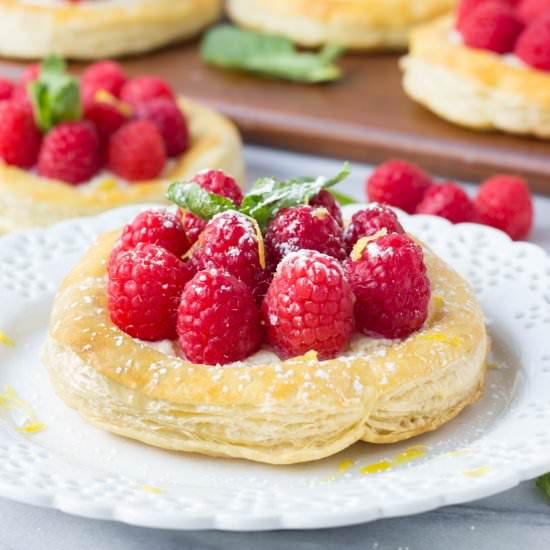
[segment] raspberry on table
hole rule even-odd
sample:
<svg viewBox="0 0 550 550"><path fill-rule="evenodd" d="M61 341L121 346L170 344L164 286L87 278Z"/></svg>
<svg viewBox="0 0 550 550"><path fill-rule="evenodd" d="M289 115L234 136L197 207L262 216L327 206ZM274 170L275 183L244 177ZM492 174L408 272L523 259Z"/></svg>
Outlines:
<svg viewBox="0 0 550 550"><path fill-rule="evenodd" d="M550 12L545 14L540 18L532 22L520 36L516 44L515 53L519 59L530 66L543 71L550 71Z"/></svg>
<svg viewBox="0 0 550 550"><path fill-rule="evenodd" d="M259 297L257 293L261 289L266 276L261 237L251 219L244 215L235 211L228 211L217 215L210 220L200 235L193 249L193 254L190 261L197 271L214 268L222 269L245 283Z"/></svg>
<svg viewBox="0 0 550 550"><path fill-rule="evenodd" d="M141 103L158 98L166 98L175 101L175 94L169 85L163 80L153 76L143 75L134 78L126 82L122 88L120 94L120 98L131 105L136 106Z"/></svg>
<svg viewBox="0 0 550 550"><path fill-rule="evenodd" d="M45 137L39 155L37 169L39 175L47 178L58 179L67 183L76 184L88 181L99 171L101 164L100 144L98 135L94 126L88 120L78 122L68 122L62 123L51 129Z"/></svg>
<svg viewBox="0 0 550 550"><path fill-rule="evenodd" d="M42 139L42 135L36 125L31 112L23 107L15 100L8 100L0 102L0 157L6 164L16 166L22 168L29 168L34 165L37 159Z"/></svg>
<svg viewBox="0 0 550 550"><path fill-rule="evenodd" d="M230 176L225 174L222 170L216 169L212 169L210 170L204 170L196 174L193 178L193 182L197 183L204 189L210 192L227 198L233 201L236 206L240 206L243 198L243 193L236 181Z"/></svg>
<svg viewBox="0 0 550 550"><path fill-rule="evenodd" d="M192 272L187 264L183 262L172 253L158 245L140 243L135 247L119 254L108 265L108 304L111 320L122 330L133 337L148 341L156 341L176 338L176 318L179 301L185 285L192 278Z"/></svg>
<svg viewBox="0 0 550 550"><path fill-rule="evenodd" d="M94 124L97 130L102 143L107 144L110 136L114 134L129 118L114 105L103 101L91 101L85 104L84 113L84 118Z"/></svg>
<svg viewBox="0 0 550 550"><path fill-rule="evenodd" d="M385 162L377 167L367 181L367 194L369 202L377 202L399 208L412 214L426 191L432 184L431 178L427 174L411 163L397 159Z"/></svg>
<svg viewBox="0 0 550 550"><path fill-rule="evenodd" d="M513 8L501 2L491 1L482 4L465 17L460 26L460 31L465 44L470 47L480 49L489 50L499 54L503 54L513 51L517 39L524 27Z"/></svg>
<svg viewBox="0 0 550 550"><path fill-rule="evenodd" d="M277 351L284 358L302 355L311 350L316 350L320 359L328 359L334 357L345 348L349 341L354 327L354 296L351 288L344 275L342 267L336 259L314 250L302 250L286 255L278 267L262 305L262 312L268 341Z"/></svg>
<svg viewBox="0 0 550 550"><path fill-rule="evenodd" d="M180 219L176 214L164 208L162 209L149 209L137 215L132 222L126 225L123 229L118 243L116 247L118 251L130 249L141 243L146 244L154 244L162 247L171 252L176 256L181 258L191 246Z"/></svg>
<svg viewBox="0 0 550 550"><path fill-rule="evenodd" d="M475 203L481 223L497 228L507 233L512 239L517 240L525 238L531 229L533 221L533 203L527 184L523 179L517 177L505 175L497 175L487 180L481 185L475 198Z"/></svg>
<svg viewBox="0 0 550 550"><path fill-rule="evenodd" d="M15 84L10 81L6 79L0 78L0 102L11 98L15 90Z"/></svg>
<svg viewBox="0 0 550 550"><path fill-rule="evenodd" d="M416 213L421 214L429 214L442 217L453 223L473 222L477 220L477 215L474 203L460 186L452 182L447 182L433 185L426 193L423 199L416 209Z"/></svg>
<svg viewBox="0 0 550 550"><path fill-rule="evenodd" d="M104 90L116 98L120 97L122 88L127 81L127 78L120 64L108 60L104 60L91 64L84 72L81 79L81 96L85 105L89 102L94 101L96 93L100 90Z"/></svg>
<svg viewBox="0 0 550 550"><path fill-rule="evenodd" d="M187 284L181 296L177 314L177 329L181 351L189 361L202 364L221 365L246 359L261 347L264 333L258 308L250 288L237 278L221 269L209 269L198 272Z"/></svg>
<svg viewBox="0 0 550 550"><path fill-rule="evenodd" d="M338 203L332 194L327 190L323 189L313 198L309 201L309 205L315 208L319 207L326 208L328 211L341 227L344 226L342 214L340 207Z"/></svg>
<svg viewBox="0 0 550 550"><path fill-rule="evenodd" d="M165 165L166 157L164 143L156 126L151 122L144 120L135 120L125 124L111 136L108 148L108 167L115 174L129 181L137 181L155 178L160 175Z"/></svg>
<svg viewBox="0 0 550 550"><path fill-rule="evenodd" d="M520 19L526 23L530 23L533 22L550 11L550 4L549 0L521 0L516 11Z"/></svg>
<svg viewBox="0 0 550 550"><path fill-rule="evenodd" d="M355 321L357 330L365 335L389 338L405 338L421 328L427 318L430 295L430 282L427 275L421 247L408 236L399 234L388 234L368 243L368 238L360 240L355 246L351 256L344 265L347 278L356 297L355 312Z"/></svg>
<svg viewBox="0 0 550 550"><path fill-rule="evenodd" d="M183 153L189 147L189 134L187 122L180 108L173 100L163 97L159 97L136 105L135 110L135 115L137 119L149 120L156 125L164 141L167 157L174 157Z"/></svg>
<svg viewBox="0 0 550 550"><path fill-rule="evenodd" d="M402 234L405 232L396 215L390 208L375 202L367 205L367 207L353 214L350 223L344 233L344 238L346 245L346 249L349 254L355 244L360 238L367 237L372 237L382 230L386 230L387 233L398 233Z"/></svg>
<svg viewBox="0 0 550 550"><path fill-rule="evenodd" d="M304 249L315 250L341 260L345 259L346 253L342 229L326 208L316 208L305 205L283 209L275 217L268 226L265 236L266 253L272 272L280 262L288 253Z"/></svg>

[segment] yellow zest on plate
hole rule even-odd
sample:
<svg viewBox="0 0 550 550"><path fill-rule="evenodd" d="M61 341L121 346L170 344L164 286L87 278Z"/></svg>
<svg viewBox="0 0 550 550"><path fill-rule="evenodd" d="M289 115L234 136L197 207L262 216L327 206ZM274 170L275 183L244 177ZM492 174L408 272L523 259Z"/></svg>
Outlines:
<svg viewBox="0 0 550 550"><path fill-rule="evenodd" d="M418 445L407 448L404 452L397 455L393 458L393 464L398 465L403 464L422 457L426 456L427 452L427 447L424 445Z"/></svg>
<svg viewBox="0 0 550 550"><path fill-rule="evenodd" d="M467 477L474 478L481 477L489 473L490 472L490 468L486 466L482 466L477 468L466 470L462 473Z"/></svg>
<svg viewBox="0 0 550 550"><path fill-rule="evenodd" d="M24 419L22 423L18 422L18 425L15 430L21 433L31 434L40 432L46 429L46 425L39 421L36 414L30 404L19 397L15 389L10 385L6 385L4 391L0 393L0 408L10 412L15 411L23 414ZM17 421L12 418L15 423Z"/></svg>
<svg viewBox="0 0 550 550"><path fill-rule="evenodd" d="M391 468L392 462L388 460L383 460L378 462L370 464L361 468L360 469L360 473L364 475L369 475L383 472Z"/></svg>
<svg viewBox="0 0 550 550"><path fill-rule="evenodd" d="M159 488L148 484L145 484L141 487L144 492L151 494L162 494L163 491Z"/></svg>
<svg viewBox="0 0 550 550"><path fill-rule="evenodd" d="M1 344L8 347L14 347L15 343L13 339L11 338L1 330L0 331L0 344Z"/></svg>

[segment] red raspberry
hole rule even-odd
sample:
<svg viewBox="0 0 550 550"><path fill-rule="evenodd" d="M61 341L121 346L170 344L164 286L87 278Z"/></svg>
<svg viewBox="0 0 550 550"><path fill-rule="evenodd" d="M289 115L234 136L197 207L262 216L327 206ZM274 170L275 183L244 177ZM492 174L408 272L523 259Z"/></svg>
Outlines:
<svg viewBox="0 0 550 550"><path fill-rule="evenodd" d="M179 215L182 221L183 226L187 236L191 244L195 243L207 225L207 221L202 219L195 215L190 212L179 210Z"/></svg>
<svg viewBox="0 0 550 550"><path fill-rule="evenodd" d="M427 276L421 247L406 235L390 234L369 242L361 241L355 247L351 257L345 264L345 272L357 299L355 307L355 320L358 331L370 336L381 336L387 338L405 338L421 328L427 317L430 294L430 282Z"/></svg>
<svg viewBox="0 0 550 550"><path fill-rule="evenodd" d="M0 102L11 98L15 90L15 85L11 81L4 79L0 78Z"/></svg>
<svg viewBox="0 0 550 550"><path fill-rule="evenodd" d="M367 181L367 193L369 202L377 202L400 208L408 213L413 213L416 207L421 200L425 192L432 184L429 176L413 164L400 160L391 160L378 166Z"/></svg>
<svg viewBox="0 0 550 550"><path fill-rule="evenodd" d="M148 341L156 341L166 339L174 339L176 335L176 315L180 297L186 283L191 279L192 273L187 265L166 249L154 244L139 244L134 248L120 253L108 265L108 304L111 320L122 330L133 337Z"/></svg>
<svg viewBox="0 0 550 550"><path fill-rule="evenodd" d="M546 13L544 12L550 11L550 0L522 0L519 5L517 12L520 19L526 23L530 23L534 21L540 17Z"/></svg>
<svg viewBox="0 0 550 550"><path fill-rule="evenodd" d="M488 2L496 2L509 6L515 6L521 0L461 0L458 6L457 11L457 23L456 25L459 30L461 25L467 16L473 11L481 5Z"/></svg>
<svg viewBox="0 0 550 550"><path fill-rule="evenodd" d="M197 273L186 286L183 292L177 314L177 330L181 349L188 360L197 363L213 365L221 365L246 359L261 347L263 336L263 330L260 320L260 314L250 288L237 278L222 270L208 269Z"/></svg>
<svg viewBox="0 0 550 550"><path fill-rule="evenodd" d="M519 38L516 44L515 53L523 62L530 66L543 71L550 71L550 12L529 25Z"/></svg>
<svg viewBox="0 0 550 550"><path fill-rule="evenodd" d="M98 132L100 138L103 143L107 143L111 135L115 132L127 121L128 117L119 110L115 105L101 101L88 101L85 106L85 118L94 124Z"/></svg>
<svg viewBox="0 0 550 550"><path fill-rule="evenodd" d="M325 208L313 208L309 206L299 206L281 210L269 224L265 237L266 252L272 272L287 253L304 249L315 250L341 260L345 259L346 253L342 230L336 221Z"/></svg>
<svg viewBox="0 0 550 550"><path fill-rule="evenodd" d="M402 234L405 232L396 215L391 209L378 203L371 203L364 209L357 212L353 215L350 223L346 229L344 235L347 251L350 253L354 245L360 238L373 236L380 231L385 229L389 233L397 233Z"/></svg>
<svg viewBox="0 0 550 550"><path fill-rule="evenodd" d="M166 156L163 140L157 128L152 122L142 120L128 122L124 125L111 136L108 149L108 166L111 171L129 181L137 181L155 178L160 175L164 167Z"/></svg>
<svg viewBox="0 0 550 550"><path fill-rule="evenodd" d="M181 110L174 101L163 97L159 97L137 105L135 110L136 118L151 121L156 125L164 140L167 157L175 157L183 153L189 147L189 134L186 120Z"/></svg>
<svg viewBox="0 0 550 550"><path fill-rule="evenodd" d="M302 355L311 350L315 350L321 359L332 358L347 345L354 327L353 311L354 307L354 297L350 286L344 276L343 270L338 261L331 257L313 250L302 250L287 255L280 263L263 303L262 312L269 342L278 352L284 358Z"/></svg>
<svg viewBox="0 0 550 550"><path fill-rule="evenodd" d="M126 82L127 78L122 68L118 63L107 60L103 60L90 65L84 72L81 81L81 93L84 104L94 101L96 92L102 89L115 97L120 97L122 88Z"/></svg>
<svg viewBox="0 0 550 550"><path fill-rule="evenodd" d="M470 13L463 21L460 28L464 42L468 46L474 48L488 50L501 54L513 51L517 39L523 29L523 24L517 17L513 8L499 2L492 1L484 3Z"/></svg>
<svg viewBox="0 0 550 550"><path fill-rule="evenodd" d="M169 85L162 79L152 76L144 75L129 80L123 87L120 94L121 99L134 106L153 99L162 97L175 101L175 94Z"/></svg>
<svg viewBox="0 0 550 550"><path fill-rule="evenodd" d="M329 191L325 190L321 190L317 196L312 199L309 203L309 205L315 208L321 207L327 209L328 211L341 227L345 226L344 225L342 215L340 207L338 203L334 197Z"/></svg>
<svg viewBox="0 0 550 550"><path fill-rule="evenodd" d="M239 279L251 288L257 295L266 276L260 260L260 248L261 244L255 226L249 218L235 211L227 211L216 216L206 225L195 246L191 260L197 271L213 268L222 269Z"/></svg>
<svg viewBox="0 0 550 550"><path fill-rule="evenodd" d="M475 201L481 223L500 229L508 234L512 239L516 240L525 238L531 229L533 220L533 206L527 183L521 178L505 175L497 175L485 181L479 188Z"/></svg>
<svg viewBox="0 0 550 550"><path fill-rule="evenodd" d="M39 155L37 169L39 175L47 178L56 179L73 184L78 184L90 180L99 170L101 166L100 144L98 135L93 125L86 121L80 122L70 122L62 123L51 129L44 139Z"/></svg>
<svg viewBox="0 0 550 550"><path fill-rule="evenodd" d="M33 108L31 100L26 88L20 85L15 88L12 95L11 99L19 104L21 108L27 111L28 113L33 114Z"/></svg>
<svg viewBox="0 0 550 550"><path fill-rule="evenodd" d="M193 181L209 192L231 199L236 206L240 206L243 198L243 193L239 186L233 178L227 175L221 170L217 170L205 170L200 172L194 176Z"/></svg>
<svg viewBox="0 0 550 550"><path fill-rule="evenodd" d="M15 100L8 100L0 103L0 158L7 164L16 166L22 168L28 168L35 164L39 152L42 136L35 123L32 114L24 108Z"/></svg>
<svg viewBox="0 0 550 550"><path fill-rule="evenodd" d="M477 219L475 207L472 201L461 187L451 181L445 183L433 185L425 194L423 199L416 209L416 213L421 214L429 214L439 216L445 218L453 223L473 222Z"/></svg>
<svg viewBox="0 0 550 550"><path fill-rule="evenodd" d="M21 76L20 81L20 86L26 90L28 84L38 79L40 75L40 63L34 63L26 66Z"/></svg>
<svg viewBox="0 0 550 550"><path fill-rule="evenodd" d="M181 222L177 215L166 209L152 209L139 213L131 223L127 224L122 231L120 239L117 247L117 254L122 250L128 250L140 243L157 245L171 252L178 257L183 256L190 247L190 242L186 235Z"/></svg>

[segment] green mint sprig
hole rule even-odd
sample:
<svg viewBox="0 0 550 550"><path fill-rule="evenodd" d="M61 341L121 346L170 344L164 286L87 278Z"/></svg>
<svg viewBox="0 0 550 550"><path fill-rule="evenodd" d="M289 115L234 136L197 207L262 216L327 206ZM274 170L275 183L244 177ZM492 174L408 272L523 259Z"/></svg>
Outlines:
<svg viewBox="0 0 550 550"><path fill-rule="evenodd" d="M546 474L541 476L537 479L536 484L550 499L550 473Z"/></svg>
<svg viewBox="0 0 550 550"><path fill-rule="evenodd" d="M79 120L81 116L80 90L78 80L66 72L66 64L62 59L56 56L50 56L41 63L39 78L28 85L28 90L33 107L34 118L41 131L46 132L60 122Z"/></svg>
<svg viewBox="0 0 550 550"><path fill-rule="evenodd" d="M340 46L328 45L317 53L297 51L291 41L282 37L246 30L227 24L221 24L209 30L202 41L200 50L202 58L206 63L220 67L248 71L263 76L307 83L315 83L336 80L342 76L342 70L333 62L344 52Z"/></svg>
<svg viewBox="0 0 550 550"><path fill-rule="evenodd" d="M218 213L229 210L237 210L257 221L260 229L264 230L280 209L306 204L323 189L329 189L346 178L350 173L349 163L345 163L340 172L332 178L318 177L301 177L283 181L279 181L273 178L260 178L245 196L239 209L231 200L203 190L198 184L190 182L176 182L171 184L167 192L167 199L203 219L208 220Z"/></svg>

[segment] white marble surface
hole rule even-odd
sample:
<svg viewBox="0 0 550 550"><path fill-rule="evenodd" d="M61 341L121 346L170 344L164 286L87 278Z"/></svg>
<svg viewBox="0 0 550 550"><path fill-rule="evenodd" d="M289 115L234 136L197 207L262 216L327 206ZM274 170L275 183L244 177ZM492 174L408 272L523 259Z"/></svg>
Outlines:
<svg viewBox="0 0 550 550"><path fill-rule="evenodd" d="M98 550L255 549L270 550L287 549L314 550L320 548L335 549L344 548L367 550L493 550L548 550L550 546L550 503L535 486L533 482L526 482L516 488L490 498L463 505L449 507L412 517L384 520L359 526L328 530L255 533L187 532L151 530L109 522L102 522L69 516L57 511L36 508L0 499L0 550ZM249 180L266 175L285 176L330 174L337 171L341 162L256 148L246 147ZM550 198L536 197L536 225L530 239L550 252ZM339 189L360 199L364 199L364 180L370 169L366 166L354 165L353 175Z"/></svg>

